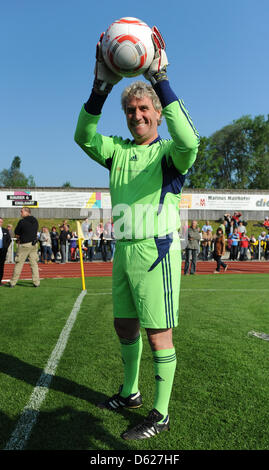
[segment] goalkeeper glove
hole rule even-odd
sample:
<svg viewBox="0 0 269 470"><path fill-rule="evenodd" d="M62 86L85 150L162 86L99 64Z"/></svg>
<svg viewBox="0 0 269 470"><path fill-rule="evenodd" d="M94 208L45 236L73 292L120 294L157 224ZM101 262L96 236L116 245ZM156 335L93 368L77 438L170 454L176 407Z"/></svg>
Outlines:
<svg viewBox="0 0 269 470"><path fill-rule="evenodd" d="M95 68L94 72L95 76L93 87L94 91L98 94L102 94L102 95L110 93L114 85L118 83L122 78L122 77L116 74L108 68L104 61L102 50L102 40L105 33L102 33L96 47L96 61Z"/></svg>
<svg viewBox="0 0 269 470"><path fill-rule="evenodd" d="M160 32L156 26L153 26L152 31L152 39L154 46L155 50L155 54L152 62L148 70L144 73L144 77L151 82L152 86L156 85L159 81L168 80L166 69L168 65L168 61L167 56L165 50L165 42Z"/></svg>

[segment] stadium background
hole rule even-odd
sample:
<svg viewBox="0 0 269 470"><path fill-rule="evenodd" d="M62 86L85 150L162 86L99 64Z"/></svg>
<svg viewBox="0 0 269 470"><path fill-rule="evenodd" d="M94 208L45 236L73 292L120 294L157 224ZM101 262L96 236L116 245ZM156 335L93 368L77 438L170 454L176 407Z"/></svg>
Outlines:
<svg viewBox="0 0 269 470"><path fill-rule="evenodd" d="M12 223L14 228L20 217L20 208L24 205L31 207L32 214L39 220L40 229L44 224L50 229L55 224L59 225L66 218L72 230L76 231L76 220L82 221L87 217L95 230L99 222L105 223L111 219L111 205L109 189L93 187L85 188L36 187L24 189L0 188L0 201L1 213L5 220L5 224ZM201 228L204 221L209 220L215 232L225 213L233 214L237 210L243 214L241 218L247 225L248 235L254 234L257 239L263 229L262 224L265 217L269 215L269 191L263 190L217 190L191 189L187 188L183 191L181 203L181 226L187 221L189 225L192 219L196 219ZM39 269L41 277L45 278L56 277L81 277L79 263L58 266L57 271L55 265L40 265ZM254 260L248 263L244 262L230 263L228 273L232 274L239 273L262 273L269 272L269 263L262 263ZM112 263L103 263L98 255L93 266L90 262L85 264L85 277L112 276ZM197 274L205 274L212 273L213 269L212 263L200 261L197 266ZM9 279L13 269L13 264L5 264L5 278ZM30 277L30 268L26 262L22 274L22 278L26 279ZM228 250L225 256L227 260L229 256Z"/></svg>
<svg viewBox="0 0 269 470"><path fill-rule="evenodd" d="M20 218L20 209L24 204L32 208L32 213L36 218L53 219L57 218L78 219L89 218L89 220L105 220L111 218L111 209L109 188L68 188L46 187L36 187L31 189L15 188L0 188L0 200L1 214L3 218ZM232 213L236 211L241 211L243 220L264 220L264 217L269 215L269 191L263 190L220 190L190 189L188 188L183 190L181 207L188 210L188 219L207 220L216 221L223 217L224 213Z"/></svg>

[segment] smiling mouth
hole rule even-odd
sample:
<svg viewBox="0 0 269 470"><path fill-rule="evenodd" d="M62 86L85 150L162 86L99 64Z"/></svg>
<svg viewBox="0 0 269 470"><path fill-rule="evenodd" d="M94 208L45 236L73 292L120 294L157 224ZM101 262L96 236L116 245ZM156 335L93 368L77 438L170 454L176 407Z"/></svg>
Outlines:
<svg viewBox="0 0 269 470"><path fill-rule="evenodd" d="M147 123L142 122L140 123L131 123L131 127L134 129L136 129L143 128L147 126Z"/></svg>

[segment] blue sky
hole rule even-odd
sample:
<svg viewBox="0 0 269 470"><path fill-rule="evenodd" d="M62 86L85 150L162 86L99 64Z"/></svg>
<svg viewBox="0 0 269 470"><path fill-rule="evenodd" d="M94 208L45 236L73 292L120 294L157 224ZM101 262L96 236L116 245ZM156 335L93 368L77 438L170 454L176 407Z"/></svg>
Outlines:
<svg viewBox="0 0 269 470"><path fill-rule="evenodd" d="M92 86L96 43L100 35L112 21L124 16L138 17L152 26L157 24L166 41L169 64L168 72L170 83L177 96L183 99L201 136L208 136L243 115L267 115L269 111L269 62L268 58L269 42L269 0L197 0L137 1L128 3L122 0L97 2L90 0L49 0L45 2L28 0L11 0L2 4L0 22L0 49L1 65L0 84L0 169L9 168L14 155L19 155L22 160L22 171L28 176L33 175L37 186L60 186L68 180L74 187L108 187L108 172L87 157L75 143L73 139L77 118L83 102L87 100ZM123 79L113 90L105 105L98 131L107 135L113 134L130 137L120 105L121 91L132 79ZM165 138L169 137L165 122L160 126L160 135Z"/></svg>

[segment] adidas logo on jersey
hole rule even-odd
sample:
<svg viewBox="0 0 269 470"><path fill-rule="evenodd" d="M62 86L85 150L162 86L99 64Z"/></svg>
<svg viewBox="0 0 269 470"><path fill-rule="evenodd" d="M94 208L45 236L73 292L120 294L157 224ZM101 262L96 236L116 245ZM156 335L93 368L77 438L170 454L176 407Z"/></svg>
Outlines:
<svg viewBox="0 0 269 470"><path fill-rule="evenodd" d="M137 161L138 160L136 155L135 155L131 157L130 160L131 161Z"/></svg>

